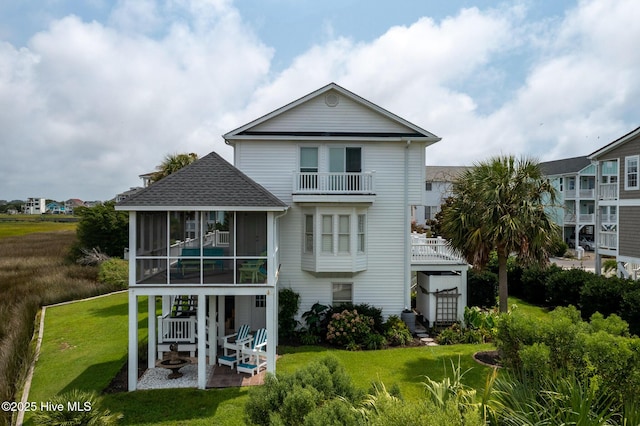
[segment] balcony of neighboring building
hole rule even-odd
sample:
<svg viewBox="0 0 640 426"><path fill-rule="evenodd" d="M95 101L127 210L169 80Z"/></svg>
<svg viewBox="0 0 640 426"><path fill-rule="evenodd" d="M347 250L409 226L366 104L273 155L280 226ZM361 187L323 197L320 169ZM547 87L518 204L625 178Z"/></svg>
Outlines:
<svg viewBox="0 0 640 426"><path fill-rule="evenodd" d="M604 183L599 185L599 189L598 196L600 200L618 200L618 182L615 183Z"/></svg>

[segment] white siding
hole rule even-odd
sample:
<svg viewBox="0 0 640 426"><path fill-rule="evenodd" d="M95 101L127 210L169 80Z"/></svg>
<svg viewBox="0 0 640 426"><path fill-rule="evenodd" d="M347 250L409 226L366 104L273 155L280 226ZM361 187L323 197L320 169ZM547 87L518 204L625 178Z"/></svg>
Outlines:
<svg viewBox="0 0 640 426"><path fill-rule="evenodd" d="M312 131L330 132L334 131L365 132L388 132L413 133L413 130L397 122L393 121L379 113L352 100L341 95L334 91L332 94L336 94L340 100L337 106L331 107L325 103L325 96L319 96L271 119L252 127L252 131Z"/></svg>
<svg viewBox="0 0 640 426"><path fill-rule="evenodd" d="M366 259L367 270L356 273L331 273L313 274L303 271L301 267L302 262L304 206L291 203L292 181L291 172L297 168L297 159L300 142L259 142L243 141L236 144L236 165L244 172L291 206L288 212L280 219L280 268L279 287L288 287L301 294L300 315L316 302L332 304L332 282L353 282L353 303L366 303L383 308L385 317L392 314L399 315L405 303L405 266L410 259L405 259L405 246L409 231L405 222L408 205L422 199L423 180L420 169L424 169L424 144L412 143L408 148L403 143L371 143L363 145L363 168L376 171L376 199L367 209ZM410 164L408 195L405 199L405 160Z"/></svg>

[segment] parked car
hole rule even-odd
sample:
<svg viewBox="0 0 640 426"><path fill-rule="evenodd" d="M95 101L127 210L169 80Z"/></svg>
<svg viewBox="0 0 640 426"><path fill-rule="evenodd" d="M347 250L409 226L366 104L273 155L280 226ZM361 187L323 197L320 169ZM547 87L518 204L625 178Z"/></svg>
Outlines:
<svg viewBox="0 0 640 426"><path fill-rule="evenodd" d="M595 244L593 240L587 237L581 237L579 241L579 245L588 251L593 251L595 248Z"/></svg>
<svg viewBox="0 0 640 426"><path fill-rule="evenodd" d="M593 251L595 248L595 244L593 240L590 236L581 235L579 239L579 246L583 247L586 251ZM569 248L575 248L575 235L572 235L565 240Z"/></svg>

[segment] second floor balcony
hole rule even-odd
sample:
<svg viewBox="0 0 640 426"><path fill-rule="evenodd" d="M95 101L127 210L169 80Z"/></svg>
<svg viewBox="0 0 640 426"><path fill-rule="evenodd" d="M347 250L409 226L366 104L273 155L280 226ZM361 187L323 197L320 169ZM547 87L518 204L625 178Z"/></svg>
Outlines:
<svg viewBox="0 0 640 426"><path fill-rule="evenodd" d="M618 183L607 183L605 184L599 184L599 200L614 200L618 198Z"/></svg>
<svg viewBox="0 0 640 426"><path fill-rule="evenodd" d="M313 197L318 196L326 198L333 196L356 196L368 199L362 201L373 201L373 196L375 196L375 172L370 171L366 172L293 172L292 192L294 196L294 201L307 201L309 196Z"/></svg>

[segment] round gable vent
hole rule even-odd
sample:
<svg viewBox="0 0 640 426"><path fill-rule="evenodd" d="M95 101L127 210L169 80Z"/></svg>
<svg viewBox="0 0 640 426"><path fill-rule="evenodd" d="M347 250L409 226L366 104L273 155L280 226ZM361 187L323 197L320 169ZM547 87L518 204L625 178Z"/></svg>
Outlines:
<svg viewBox="0 0 640 426"><path fill-rule="evenodd" d="M339 101L339 97L337 94L333 93L328 93L325 97L325 103L330 107L334 107L338 105Z"/></svg>

